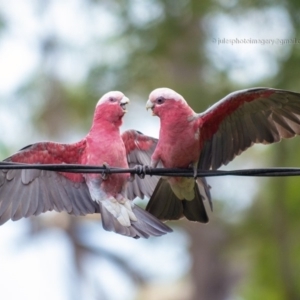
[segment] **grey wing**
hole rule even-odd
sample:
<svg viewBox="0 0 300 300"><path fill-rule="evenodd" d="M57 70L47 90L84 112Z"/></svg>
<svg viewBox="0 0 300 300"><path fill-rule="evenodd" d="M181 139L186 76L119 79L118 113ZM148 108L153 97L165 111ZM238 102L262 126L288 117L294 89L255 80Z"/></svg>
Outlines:
<svg viewBox="0 0 300 300"><path fill-rule="evenodd" d="M149 197L151 196L160 178L159 176L146 176L143 179L136 175L135 174L134 180L129 182L127 186L127 197L132 200L137 197L142 198L143 200L144 196ZM130 153L127 157L128 159L128 163L130 168L137 166L135 165L140 165L149 166L151 163L151 156L154 150L155 149L146 152L145 151L135 150Z"/></svg>
<svg viewBox="0 0 300 300"><path fill-rule="evenodd" d="M154 151L158 141L157 139L143 134L140 132L133 130L128 130L123 133L122 136L125 145L127 156L128 164L130 168L134 167L137 165L149 166L151 163L151 157ZM135 176L135 180L128 182L127 191L127 197L132 200L137 197L142 198L143 200L144 196L149 197L151 196L157 184L160 177L158 176L147 176L143 179L136 175Z"/></svg>
<svg viewBox="0 0 300 300"><path fill-rule="evenodd" d="M269 144L277 142L284 138L289 138L300 134L300 94L293 92L281 90L264 88L257 88L248 90L240 91L230 94L203 113L199 114L202 124L200 125L202 150L200 156L198 166L199 169L217 169L223 164L225 165L232 160L235 156L240 154L255 143Z"/></svg>
<svg viewBox="0 0 300 300"><path fill-rule="evenodd" d="M84 215L99 212L99 208L93 200L91 199L87 185L83 182L73 182L58 173L44 170L24 169L26 170L0 170L0 226L10 219L14 221L18 220L23 217L28 217L34 215L38 215L44 212L54 210L58 212L65 211L70 214L75 215Z"/></svg>

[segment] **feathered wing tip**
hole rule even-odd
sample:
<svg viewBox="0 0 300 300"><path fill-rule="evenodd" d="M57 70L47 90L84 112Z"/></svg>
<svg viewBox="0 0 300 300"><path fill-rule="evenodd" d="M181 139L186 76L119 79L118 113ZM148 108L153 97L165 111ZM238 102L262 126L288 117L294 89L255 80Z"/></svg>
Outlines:
<svg viewBox="0 0 300 300"><path fill-rule="evenodd" d="M136 205L133 207L133 211L137 218L137 221L132 221L132 226L142 237L147 238L150 236L160 236L168 233L173 231L170 227L163 223L158 219L157 218L141 208Z"/></svg>
<svg viewBox="0 0 300 300"><path fill-rule="evenodd" d="M112 231L122 235L131 237L136 238L148 238L151 236L160 236L172 231L172 229L153 216L136 205L132 208L133 212L137 218L137 221L131 221L131 226L126 227L126 226L121 225L117 219L99 202L100 211L102 222L103 228L108 231Z"/></svg>
<svg viewBox="0 0 300 300"><path fill-rule="evenodd" d="M202 184L197 185L196 182L194 188L195 194L195 198L189 201L185 200L181 200L176 197L171 188L167 180L161 178L158 183L154 192L148 203L146 210L156 217L161 220L177 220L185 216L189 221L195 221L203 223L207 223L209 221L203 201L204 199L208 199L211 204L209 189L205 179L201 179ZM203 187L205 196L201 194L199 190L199 185L200 185L201 190Z"/></svg>

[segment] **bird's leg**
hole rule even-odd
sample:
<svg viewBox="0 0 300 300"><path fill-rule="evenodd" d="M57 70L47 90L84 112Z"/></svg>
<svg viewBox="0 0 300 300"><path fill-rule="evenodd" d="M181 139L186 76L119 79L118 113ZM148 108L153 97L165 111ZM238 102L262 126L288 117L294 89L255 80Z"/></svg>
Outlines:
<svg viewBox="0 0 300 300"><path fill-rule="evenodd" d="M101 175L101 176L103 180L107 180L108 179L108 175L107 171L104 171L104 169ZM107 163L103 163L103 168L106 170L110 169L109 168L109 165Z"/></svg>

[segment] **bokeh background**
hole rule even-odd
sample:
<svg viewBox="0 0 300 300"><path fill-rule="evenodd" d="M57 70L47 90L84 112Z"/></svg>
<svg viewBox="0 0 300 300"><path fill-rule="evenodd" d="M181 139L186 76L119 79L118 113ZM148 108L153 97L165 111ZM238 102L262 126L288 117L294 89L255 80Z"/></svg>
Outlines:
<svg viewBox="0 0 300 300"><path fill-rule="evenodd" d="M145 111L145 103L151 90L158 87L167 86L180 92L197 112L202 111L230 92L257 86L263 86L300 91L300 2L295 0L257 1L215 0L202 1L196 0L64 0L12 0L0 2L0 160L26 145L42 140L74 142L82 138L89 129L95 105L102 94L111 90L121 90L132 100L121 131L132 128L153 136L158 136L159 120ZM300 178L256 178L222 177L209 179L214 205L214 211L207 226L182 221L169 223L175 232L162 237L145 240L134 240L103 231L99 215L78 218L65 214L49 213L29 219L7 223L0 228L0 299L56 299L177 300L253 300L257 299L280 300L300 299ZM300 137L269 146L255 145L229 164L225 169L263 167L300 166ZM137 201L142 207L146 201Z"/></svg>

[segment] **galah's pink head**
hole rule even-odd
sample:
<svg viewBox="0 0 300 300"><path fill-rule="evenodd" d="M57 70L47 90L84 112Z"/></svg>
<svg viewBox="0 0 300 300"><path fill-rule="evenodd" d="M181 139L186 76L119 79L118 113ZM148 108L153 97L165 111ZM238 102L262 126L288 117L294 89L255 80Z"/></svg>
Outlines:
<svg viewBox="0 0 300 300"><path fill-rule="evenodd" d="M113 123L117 122L121 122L122 118L127 111L126 109L126 105L130 102L128 98L121 92L117 91L110 91L102 96L98 102L96 106L95 114L94 116L94 120L106 120Z"/></svg>
<svg viewBox="0 0 300 300"><path fill-rule="evenodd" d="M149 99L146 104L146 108L148 111L149 107L152 111L152 114L157 116L161 118L165 115L170 115L168 114L173 113L180 107L189 107L187 103L183 97L179 94L173 90L168 88L159 88L152 91L149 96Z"/></svg>

